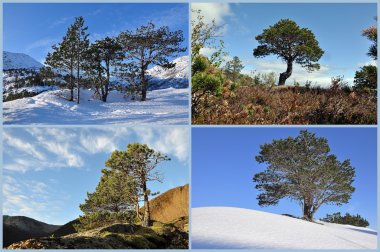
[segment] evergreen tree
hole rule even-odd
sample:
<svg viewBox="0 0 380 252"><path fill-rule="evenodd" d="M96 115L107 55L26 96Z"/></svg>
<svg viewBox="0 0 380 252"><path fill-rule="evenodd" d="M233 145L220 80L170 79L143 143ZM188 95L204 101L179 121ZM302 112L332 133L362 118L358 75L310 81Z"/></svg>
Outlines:
<svg viewBox="0 0 380 252"><path fill-rule="evenodd" d="M74 24L71 26L71 30L73 34L72 36L74 44L74 51L76 58L76 63L75 61L76 69L77 93L77 102L79 105L80 99L80 81L81 77L80 75L82 66L85 64L84 60L86 53L87 50L89 46L89 41L87 31L88 27L86 26L85 26L83 17L79 16L81 17L76 17L75 20Z"/></svg>
<svg viewBox="0 0 380 252"><path fill-rule="evenodd" d="M351 225L361 227L365 227L369 226L369 222L364 218L358 214L356 215L352 215L348 213L345 214L345 216L341 216L341 213L339 212L331 214L329 214L325 215L327 216L321 220L327 222L332 223L336 223L340 224Z"/></svg>
<svg viewBox="0 0 380 252"><path fill-rule="evenodd" d="M111 157L107 160L106 165L108 167L112 170L122 171L134 180L140 188L143 195L144 205L145 210L143 220L143 226L147 227L151 225L149 202L149 196L151 193L147 186L147 182L152 181L157 181L162 182L162 176L159 171L155 170L159 164L163 161L171 160L167 156L155 151L156 150L149 148L146 144L135 143L129 144L126 151L119 151L117 150L112 153Z"/></svg>
<svg viewBox="0 0 380 252"><path fill-rule="evenodd" d="M109 91L110 77L111 66L115 66L123 57L123 54L122 49L120 45L115 38L114 38L107 37L102 40L100 40L96 41L94 46L99 50L99 54L101 62L103 63L103 67L106 75L106 80L102 86L101 91L102 98L101 98L103 102L106 102L107 100L108 95Z"/></svg>
<svg viewBox="0 0 380 252"><path fill-rule="evenodd" d="M175 57L178 53L186 51L186 48L180 47L184 39L182 31L177 31L171 32L167 26L156 28L152 21L147 24L137 28L135 32L129 31L122 32L118 37L118 41L122 45L123 49L126 54L125 57L127 61L135 61L140 69L141 97L141 101L145 101L149 84L146 72L150 65L159 65L165 68L173 68L175 65L169 63L169 57Z"/></svg>
<svg viewBox="0 0 380 252"><path fill-rule="evenodd" d="M361 67L360 70L359 70L355 72L354 83L354 89L359 90L363 90L367 89L376 91L377 89L377 67L372 65L368 65Z"/></svg>
<svg viewBox="0 0 380 252"><path fill-rule="evenodd" d="M302 130L296 138L289 137L285 139L273 140L273 143L261 145L260 155L256 156L257 163L264 163L268 165L265 170L254 175L253 180L256 184L256 189L263 192L257 196L260 206L276 205L283 198L288 198L298 202L303 208L303 217L308 220L313 220L313 216L322 204L331 204L340 205L348 202L355 189L352 185L355 174L355 169L351 165L349 160L339 161L335 155L329 154L330 148L326 138L319 138L306 130Z"/></svg>
<svg viewBox="0 0 380 252"><path fill-rule="evenodd" d="M84 203L79 206L84 215L79 217L80 224L76 226L76 230L86 230L105 225L111 224L114 222L133 222L134 220L133 208L136 204L135 199L135 195L138 189L135 181L125 173L117 170L113 170L103 169L101 178L94 193L87 193L87 198Z"/></svg>
<svg viewBox="0 0 380 252"><path fill-rule="evenodd" d="M140 73L140 69L137 64L136 62L129 62L127 63L119 62L116 67L114 73L116 76L125 81L127 85L121 85L120 89L128 95L130 95L132 100L135 100L136 96L140 91L141 93L140 87L139 76L141 76Z"/></svg>
<svg viewBox="0 0 380 252"><path fill-rule="evenodd" d="M235 82L236 82L237 78L239 75L241 71L244 67L241 60L236 56L234 56L232 60L227 62L225 66L225 71L228 75L232 76L232 81Z"/></svg>
<svg viewBox="0 0 380 252"><path fill-rule="evenodd" d="M369 49L368 54L368 56L372 57L373 59L377 60L377 27L375 26L370 26L362 31L362 35L366 37L372 42L373 42Z"/></svg>
<svg viewBox="0 0 380 252"><path fill-rule="evenodd" d="M278 85L285 85L286 80L291 76L293 69L293 64L294 62L309 70L307 71L319 70L320 66L317 62L325 52L319 47L319 44L311 30L305 28L301 28L293 21L289 19L281 19L280 21L266 29L264 29L263 33L257 36L256 39L260 45L254 49L253 54L256 57L264 57L273 54L277 56L287 63L287 70L280 74Z"/></svg>

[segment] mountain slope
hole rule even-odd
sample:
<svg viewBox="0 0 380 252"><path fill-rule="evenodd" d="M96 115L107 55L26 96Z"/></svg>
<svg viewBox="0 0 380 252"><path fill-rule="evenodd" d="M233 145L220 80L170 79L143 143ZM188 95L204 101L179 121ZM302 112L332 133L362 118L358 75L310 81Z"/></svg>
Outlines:
<svg viewBox="0 0 380 252"><path fill-rule="evenodd" d="M58 229L61 226L47 224L27 217L21 216L13 216L3 215L3 224L4 230L3 237L4 239L3 246L7 246L12 243L18 241L36 237L41 237L46 236Z"/></svg>
<svg viewBox="0 0 380 252"><path fill-rule="evenodd" d="M171 63L175 63L175 67L167 69L160 66L156 66L148 70L147 73L151 78L149 81L151 90L158 89L171 88L169 87L178 88L187 88L189 85L189 56L182 56L172 61Z"/></svg>
<svg viewBox="0 0 380 252"><path fill-rule="evenodd" d="M77 219L74 220L69 222L59 227L58 229L51 233L51 235L54 235L56 237L64 236L67 235L77 233L77 232L74 227L75 224L79 224L79 220Z"/></svg>
<svg viewBox="0 0 380 252"><path fill-rule="evenodd" d="M44 65L39 62L30 56L26 54L22 53L15 53L4 51L3 52L3 68L4 70L13 69L40 69Z"/></svg>
<svg viewBox="0 0 380 252"><path fill-rule="evenodd" d="M226 248L230 249L245 248L286 249L377 249L377 232L366 228L361 228L347 225L343 225L328 223L314 223L290 217L253 210L229 207L204 207L204 208L192 208L192 248L201 248L205 249L214 248Z"/></svg>
<svg viewBox="0 0 380 252"><path fill-rule="evenodd" d="M181 217L188 216L189 200L189 186L187 183L186 185L173 188L160 195L149 201L150 202L151 218L154 220L159 221L165 223L172 221ZM143 214L144 211L144 207L140 209Z"/></svg>

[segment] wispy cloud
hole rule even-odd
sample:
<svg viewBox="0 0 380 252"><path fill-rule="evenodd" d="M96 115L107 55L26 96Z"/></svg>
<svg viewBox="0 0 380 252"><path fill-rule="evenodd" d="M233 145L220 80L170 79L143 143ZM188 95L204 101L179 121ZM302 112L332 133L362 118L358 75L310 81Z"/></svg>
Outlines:
<svg viewBox="0 0 380 252"><path fill-rule="evenodd" d="M101 153L108 154L117 149L121 150L125 149L128 143L136 141L147 144L151 147L181 161L186 162L188 158L189 136L188 130L184 128L152 128L148 127L136 128L128 128L121 127L117 128L87 129L51 128L6 129L4 132L4 148L7 150L4 153L4 169L10 171L24 173L30 171L39 171L49 169L63 169L72 168L81 169L86 166L86 160L93 155Z"/></svg>
<svg viewBox="0 0 380 252"><path fill-rule="evenodd" d="M33 49L42 48L50 48L56 41L56 39L48 38L45 38L38 40L26 46L26 51L29 52L33 50Z"/></svg>

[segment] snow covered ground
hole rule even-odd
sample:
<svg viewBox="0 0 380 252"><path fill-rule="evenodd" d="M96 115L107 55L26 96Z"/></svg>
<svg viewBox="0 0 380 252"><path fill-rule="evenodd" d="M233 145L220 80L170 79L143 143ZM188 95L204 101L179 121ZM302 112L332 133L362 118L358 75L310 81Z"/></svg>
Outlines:
<svg viewBox="0 0 380 252"><path fill-rule="evenodd" d="M69 90L58 90L45 92L33 97L19 99L3 103L3 116L4 124L116 124L147 124L151 123L162 124L187 124L189 120L189 105L188 101L189 93L189 89L180 89L169 88L147 92L147 101L143 102L137 101L126 100L121 93L114 91L110 92L107 102L105 103L92 97L94 91L88 90L82 90L80 104L68 101L65 97L68 97Z"/></svg>
<svg viewBox="0 0 380 252"><path fill-rule="evenodd" d="M320 222L319 224L281 215L246 209L229 207L204 207L202 208L193 208L191 217L192 221L191 230L192 244L192 248L199 249L219 249L223 248L228 249L243 249L254 248L277 249L377 249L377 232L367 228L361 228L353 226Z"/></svg>

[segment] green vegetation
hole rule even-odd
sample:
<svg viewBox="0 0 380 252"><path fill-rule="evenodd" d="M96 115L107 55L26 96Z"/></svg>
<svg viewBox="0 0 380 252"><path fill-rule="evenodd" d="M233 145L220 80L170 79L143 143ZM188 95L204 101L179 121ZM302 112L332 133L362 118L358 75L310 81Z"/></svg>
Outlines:
<svg viewBox="0 0 380 252"><path fill-rule="evenodd" d="M256 57L264 57L273 54L277 56L287 63L287 71L280 74L278 85L285 85L286 80L291 76L293 68L293 62L299 64L307 69L308 71L319 70L320 66L317 62L322 56L324 52L320 47L312 31L306 28L300 28L294 21L287 19L282 19L274 25L264 30L262 34L256 36L256 39L260 45L254 49L253 54Z"/></svg>
<svg viewBox="0 0 380 252"><path fill-rule="evenodd" d="M356 215L351 215L348 213L347 213L343 216L342 217L340 212L336 212L338 213L329 214L325 215L327 216L321 220L323 221L333 223L351 225L361 227L365 227L369 226L369 222L364 218L358 214Z"/></svg>
<svg viewBox="0 0 380 252"><path fill-rule="evenodd" d="M347 203L355 189L352 185L355 175L355 169L351 165L349 160L339 161L335 155L331 154L327 139L322 137L318 137L306 130L302 130L298 136L294 138L278 139L269 144L264 144L260 146L260 155L256 156L256 162L268 165L265 170L254 175L253 181L256 185L256 189L263 192L257 196L259 206L264 206L277 205L280 200L284 198L288 198L297 202L302 206L303 218L312 222L314 215L320 207L325 204L341 205Z"/></svg>
<svg viewBox="0 0 380 252"><path fill-rule="evenodd" d="M292 73L293 64L298 64L310 71L319 69L318 61L324 54L311 30L299 27L293 20L284 19L266 29L256 37L260 45L254 51L254 57L263 57L271 54L276 55L288 64L287 71L281 74L277 86L275 72L263 73L254 71L250 74L240 73L244 65L236 55L230 62L223 62L227 54L224 49L221 31L222 27L217 25L215 21L206 23L200 10L192 10L196 15L192 22L192 124L377 124L377 68L373 66L365 66L355 73L354 87L350 87L344 80L342 76L332 77L329 87L323 88L309 80L304 83L294 81L292 86L283 86ZM377 30L374 26L363 31L363 35L374 41ZM369 55L374 58L377 49L375 42L370 50ZM202 48L209 48L212 55L202 55Z"/></svg>

